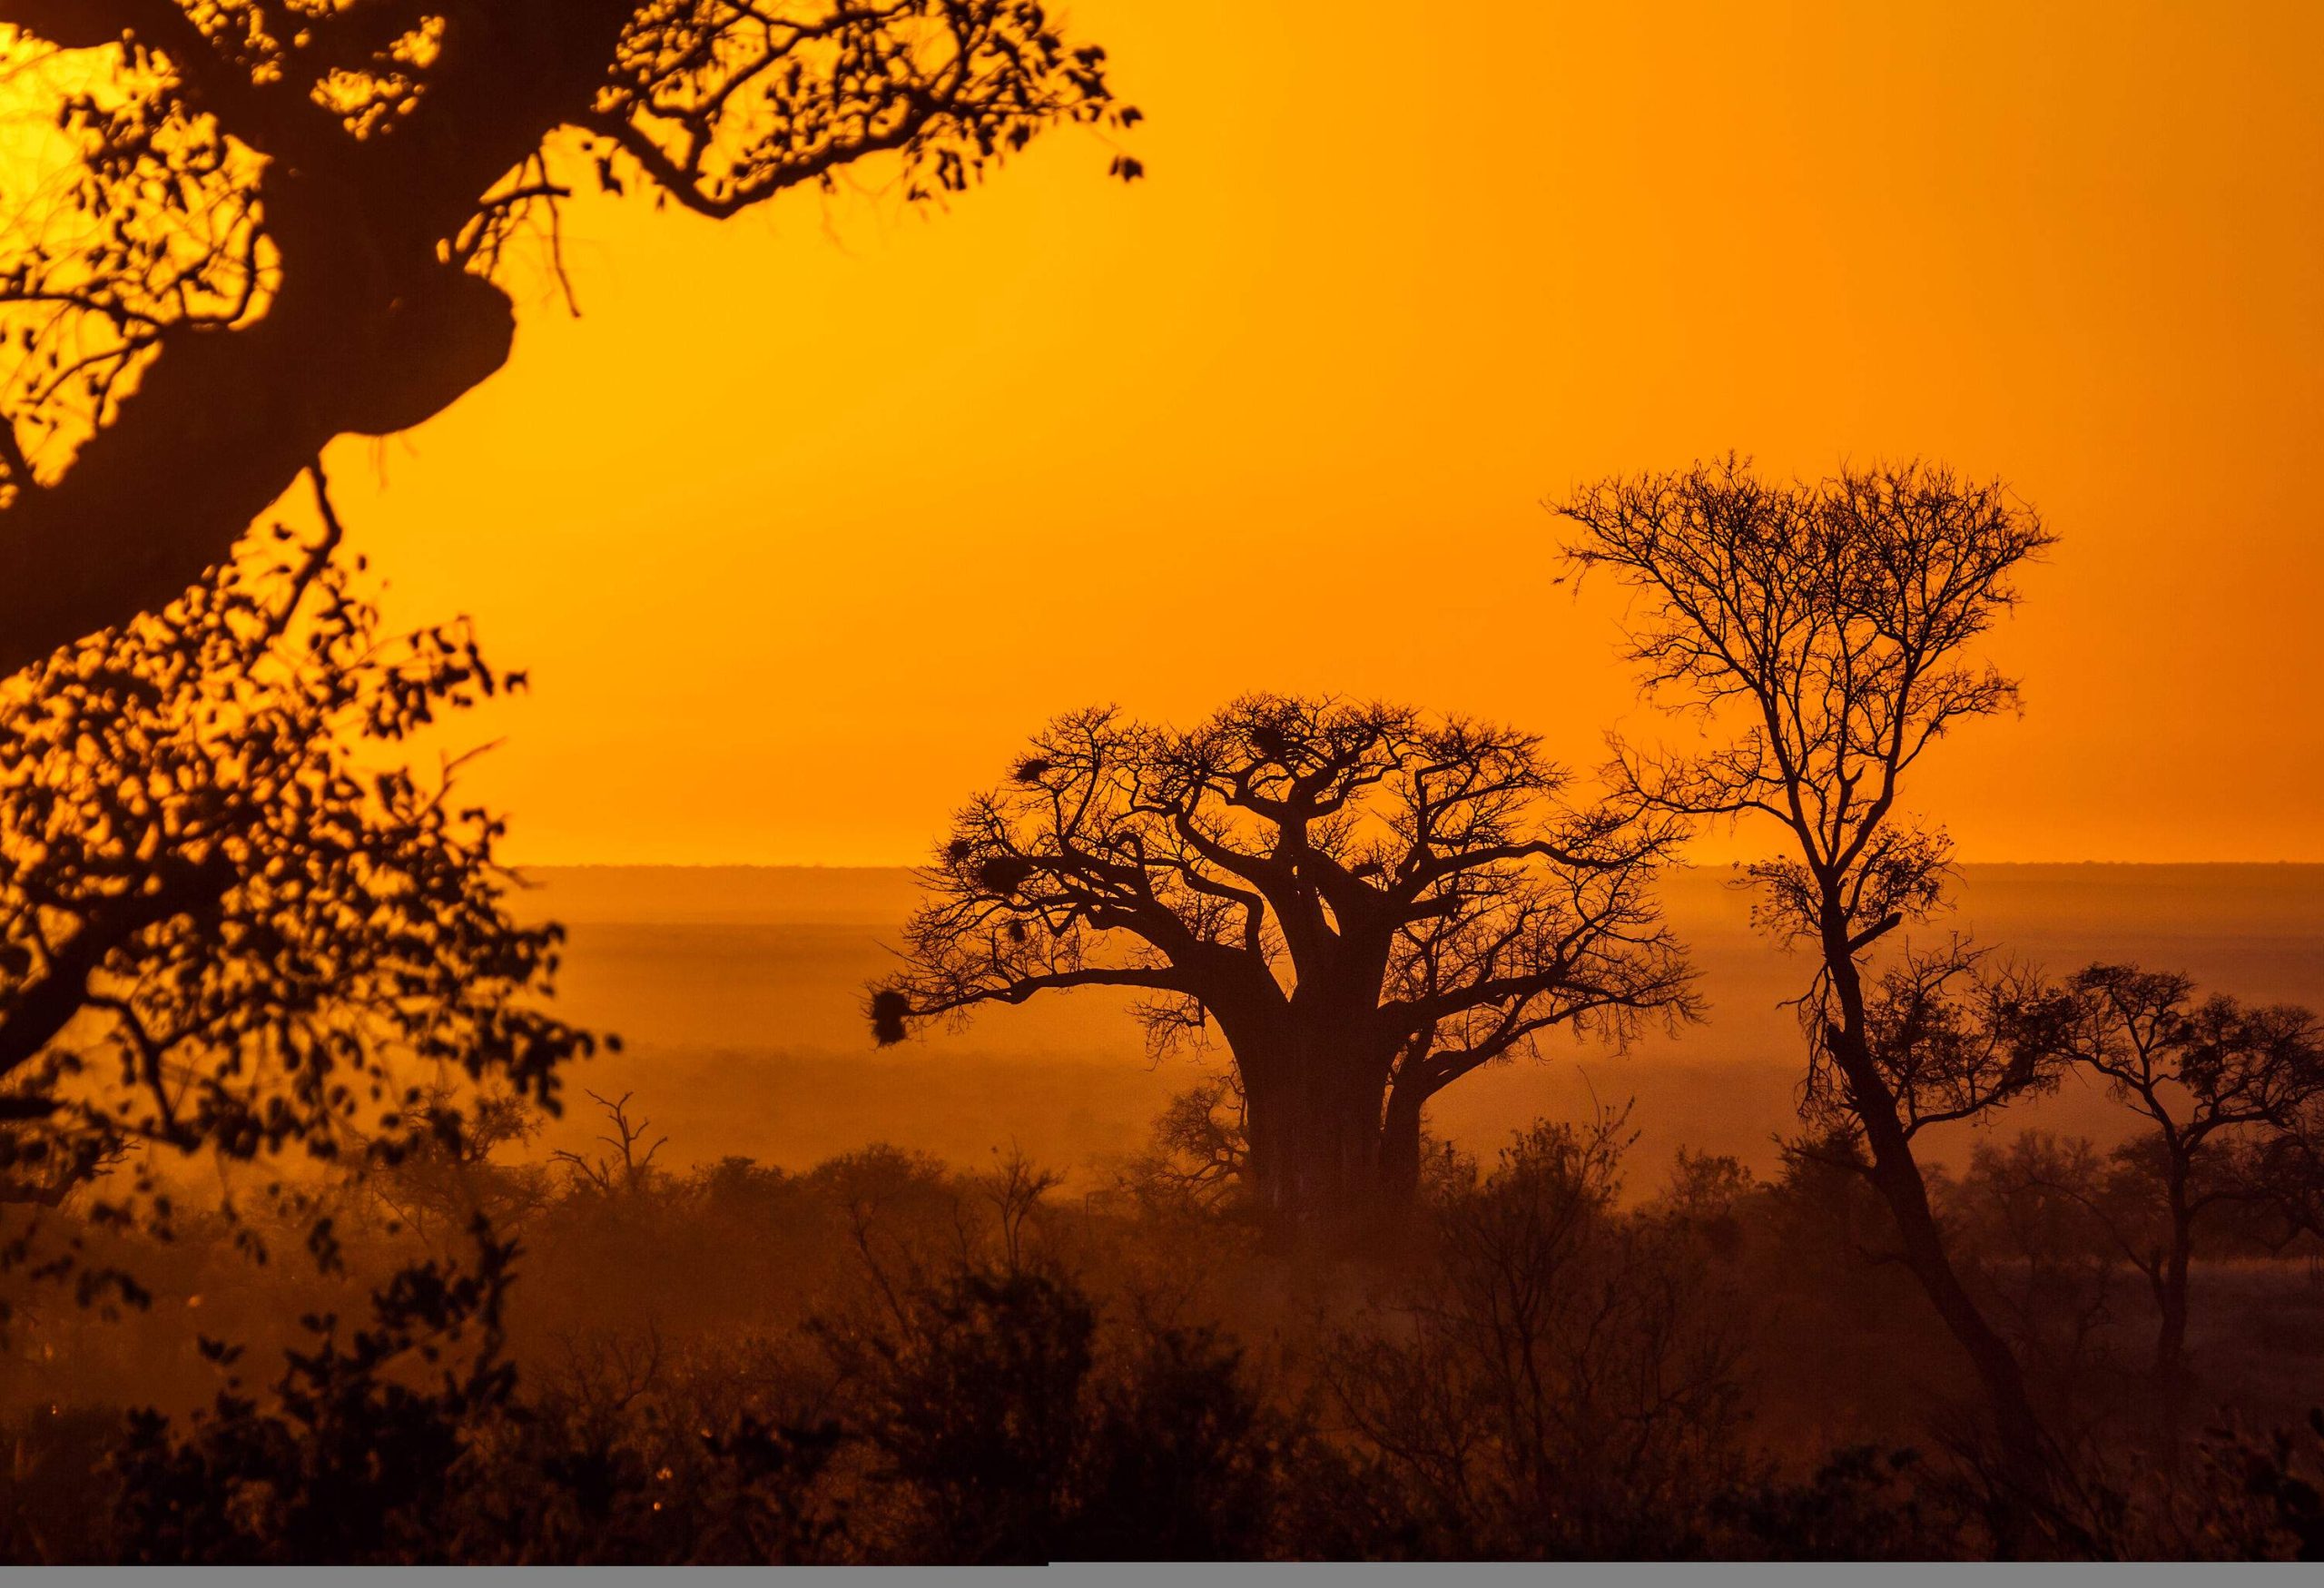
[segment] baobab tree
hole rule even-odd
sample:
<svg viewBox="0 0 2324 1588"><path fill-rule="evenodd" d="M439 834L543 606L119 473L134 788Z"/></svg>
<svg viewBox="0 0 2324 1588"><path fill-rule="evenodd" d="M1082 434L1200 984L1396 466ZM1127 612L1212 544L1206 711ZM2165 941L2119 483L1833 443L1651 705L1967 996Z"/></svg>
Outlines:
<svg viewBox="0 0 2324 1588"><path fill-rule="evenodd" d="M2189 978L2120 965L2093 965L2073 979L2075 1015L2069 1050L2074 1062L2102 1080L2113 1096L2143 1117L2152 1129L2117 1155L2151 1193L2158 1216L2146 1231L2112 1227L2125 1254L2149 1281L2159 1316L2152 1366L2159 1382L2174 1390L2185 1375L2190 1273L2199 1224L2212 1209L2252 1194L2235 1169L2237 1161L2267 1162L2269 1140L2297 1134L2306 1110L2324 1094L2324 1028L2308 1010L2286 1006L2251 1007L2221 994L2199 1000Z"/></svg>
<svg viewBox="0 0 2324 1588"><path fill-rule="evenodd" d="M1213 1021L1232 1055L1247 1110L1248 1175L1275 1234L1344 1236L1394 1223L1415 1197L1423 1110L1443 1089L1561 1024L1619 1041L1645 1015L1688 1012L1687 972L1647 891L1673 839L1668 823L1571 800L1571 779L1527 736L1460 718L1433 719L1400 707L1255 695L1186 733L1135 722L1108 708L1066 715L1036 737L1007 785L968 804L923 881L929 897L906 927L906 969L873 988L870 1009L881 1041L898 1041L914 1023L1093 985L1139 991L1147 1031L1157 1048L1206 1031Z"/></svg>
<svg viewBox="0 0 2324 1588"><path fill-rule="evenodd" d="M1649 815L1767 821L1784 833L1790 854L1749 867L1758 920L1780 939L1812 944L1818 968L1801 1006L1809 1050L1802 1110L1826 1140L1837 1127L1850 1163L1877 1189L1894 1219L1900 1252L1984 1383L2012 1480L2046 1498L2054 1465L2017 1359L1955 1271L1914 1146L1922 1129L1974 1116L2055 1080L2061 1006L2020 977L1995 976L1958 943L1907 955L1884 975L1866 962L1901 927L1942 907L1951 847L1942 829L1913 821L1899 808L1905 780L1935 742L1964 723L2015 709L2017 685L1969 652L2015 602L2014 576L2054 538L1999 484L1972 482L1938 465L1846 470L1815 484L1763 479L1733 456L1677 472L1605 480L1554 505L1581 532L1566 555L1583 572L1600 571L1631 592L1627 647L1650 695L1698 713L1711 749L1673 754L1616 742L1612 776L1631 805Z"/></svg>
<svg viewBox="0 0 2324 1588"><path fill-rule="evenodd" d="M130 1147L169 1154L389 1162L420 1139L458 1129L450 1083L489 1080L497 1093L554 1109L561 1067L597 1044L550 1009L562 932L513 920L506 898L516 879L496 858L503 821L458 796L457 764L415 770L400 746L412 733L522 681L490 666L464 623L398 636L384 630L358 567L345 557L318 470L325 533L264 543L155 614L66 647L0 685L0 1183L43 1203Z"/></svg>
<svg viewBox="0 0 2324 1588"><path fill-rule="evenodd" d="M54 144L3 183L13 223L0 232L0 673L173 599L201 578L335 437L387 434L419 425L497 370L510 353L517 321L503 279L527 248L560 274L558 206L582 185L643 192L719 221L857 167L889 170L912 202L956 193L1059 123L1123 128L1137 115L1112 96L1100 49L1069 44L1033 0L0 0L0 80L55 127ZM1136 160L1114 155L1117 174L1137 175Z"/></svg>

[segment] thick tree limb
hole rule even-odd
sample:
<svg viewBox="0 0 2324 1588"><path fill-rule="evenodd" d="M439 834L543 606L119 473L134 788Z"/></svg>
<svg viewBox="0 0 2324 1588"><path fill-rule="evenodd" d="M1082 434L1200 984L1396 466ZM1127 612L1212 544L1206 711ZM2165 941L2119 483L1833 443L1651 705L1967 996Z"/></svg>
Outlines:
<svg viewBox="0 0 2324 1588"><path fill-rule="evenodd" d="M141 389L109 412L98 393L95 432L54 485L40 488L11 432L0 451L13 498L0 515L0 672L12 671L82 636L160 607L202 578L334 437L404 430L432 418L503 365L515 330L507 296L463 272L461 241L483 212L506 211L508 183L562 127L610 135L666 194L709 214L727 216L867 156L893 151L933 172L928 191L954 191L1051 122L1095 120L1110 102L1095 50L1068 50L1031 8L968 0L868 9L835 0L827 15L776 27L795 44L845 33L894 76L865 75L851 55L803 61L777 48L725 83L723 44L765 22L750 5L670 8L605 0L372 0L273 37L204 32L180 0L0 0L0 21L64 48L96 50L132 41L160 54L137 115L115 128L99 113L92 154L131 161L123 194L179 193L157 126L211 147L205 118L260 159L254 180L225 163L204 174L253 184L239 194L269 247L270 291L231 327L167 321L174 264L156 268L162 308L80 294L76 311L137 326L145 346L104 356L149 359ZM889 26L952 38L950 64L919 72L911 32L884 37ZM349 72L375 74L377 119L338 108ZM691 153L677 161L640 130L640 120L682 126ZM425 24L433 28L424 64L384 54ZM153 200L199 242L206 213ZM734 171L704 173L704 150L746 150ZM521 202L553 206L566 187L543 175ZM102 242L62 271L110 269ZM19 302L64 302L38 281L15 294ZM665 47L665 30L703 36L683 49Z"/></svg>

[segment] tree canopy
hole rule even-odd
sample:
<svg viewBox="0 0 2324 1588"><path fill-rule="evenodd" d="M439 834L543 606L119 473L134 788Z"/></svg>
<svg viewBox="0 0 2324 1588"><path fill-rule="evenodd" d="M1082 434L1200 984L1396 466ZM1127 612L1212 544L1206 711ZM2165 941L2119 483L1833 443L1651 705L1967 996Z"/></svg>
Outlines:
<svg viewBox="0 0 2324 1588"><path fill-rule="evenodd" d="M1648 892L1674 837L1668 824L1574 800L1569 775L1528 735L1397 706L1254 695L1187 732L1137 723L1108 707L1062 716L1035 738L1007 784L964 807L924 881L930 899L907 925L906 969L874 990L872 1010L881 1040L899 1041L913 1022L1052 991L1098 985L1133 990L1157 1049L1218 1025L1249 1095L1254 1174L1286 1204L1321 1196L1356 1168L1408 1179L1421 1108L1434 1093L1561 1024L1623 1036L1641 1016L1690 1009L1683 962ZM1338 1167L1295 1170L1292 1139L1328 1115L1349 1139L1312 1146ZM1312 1193L1275 1180L1312 1172ZM1390 1164L1382 1169L1384 1095Z"/></svg>
<svg viewBox="0 0 2324 1588"><path fill-rule="evenodd" d="M2311 1011L2290 1005L2252 1005L2223 994L2199 996L2190 977L2121 964L2095 964L2070 981L2073 1018L2064 1050L2075 1064L2101 1079L2114 1098L2142 1117L2152 1129L2117 1151L2117 1159L2140 1194L2131 1198L2139 1217L2111 1219L2108 1228L2153 1291L2160 1317L2155 1356L2155 1378L2171 1396L2184 1391L2191 1265L2199 1224L2223 1204L2258 1202L2280 1211L2297 1208L2310 1177L2302 1175L2305 1119L2324 1093L2324 1026Z"/></svg>
<svg viewBox="0 0 2324 1588"><path fill-rule="evenodd" d="M1900 805L1906 777L1935 743L1961 723L2015 709L2018 686L1974 649L2015 604L2017 573L2053 541L2039 518L1998 482L1972 480L1938 463L1843 469L1820 481L1767 479L1734 455L1680 470L1603 480L1555 505L1581 531L1566 549L1571 566L1608 575L1632 594L1627 647L1649 693L1699 718L1707 747L1673 753L1615 742L1614 780L1635 809L1680 818L1768 821L1784 833L1786 853L1749 867L1760 922L1782 940L1814 943L1817 968L1800 1005L1808 1050L1802 1108L1820 1140L1802 1144L1868 1178L1889 1207L1905 1262L1976 1368L1994 1406L2004 1469L2036 1526L2056 1524L2053 1452L2030 1401L2020 1364L1953 1269L1913 1141L1926 1125L1971 1118L2054 1080L2065 1020L2063 1001L2024 978L1995 974L1962 942L1909 950L1876 973L1866 962L1900 928L1942 907L1952 848L1942 828L1913 818Z"/></svg>

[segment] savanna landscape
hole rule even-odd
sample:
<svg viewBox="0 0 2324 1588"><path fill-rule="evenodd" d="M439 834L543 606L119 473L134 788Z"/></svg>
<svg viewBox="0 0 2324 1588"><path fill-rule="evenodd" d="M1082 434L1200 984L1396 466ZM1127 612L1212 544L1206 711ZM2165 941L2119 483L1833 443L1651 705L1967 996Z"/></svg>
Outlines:
<svg viewBox="0 0 2324 1588"><path fill-rule="evenodd" d="M2324 1559L2324 753L2308 615L2324 579L2303 464L2324 357L2324 35L2306 6L1719 7L1047 6L1030 0L0 0L0 1560L13 1565L1029 1565L1071 1562L2248 1561Z"/></svg>

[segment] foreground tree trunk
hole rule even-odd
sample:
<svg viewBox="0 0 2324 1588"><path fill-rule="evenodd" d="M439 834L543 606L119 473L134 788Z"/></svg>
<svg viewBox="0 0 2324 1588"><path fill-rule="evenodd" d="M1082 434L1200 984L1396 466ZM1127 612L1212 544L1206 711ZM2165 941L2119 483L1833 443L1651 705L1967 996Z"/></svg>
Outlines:
<svg viewBox="0 0 2324 1588"><path fill-rule="evenodd" d="M202 579L241 536L340 435L380 435L416 426L441 411L506 363L515 333L514 311L497 287L454 271L424 265L406 298L385 309L300 277L290 282L266 319L243 330L190 332L172 344L113 424L93 437L66 477L54 488L26 492L0 518L0 671L12 671L78 637L113 626L129 610L159 611Z"/></svg>
<svg viewBox="0 0 2324 1588"><path fill-rule="evenodd" d="M1827 942L1827 966L1842 1021L1827 1033L1833 1059L1846 1079L1871 1159L1869 1179L1889 1209L1899 1238L1901 1256L1973 1367L1992 1415L2003 1479L2012 1504L1995 1524L2004 1550L2014 1552L2029 1522L2047 1531L2058 1527L2054 1454L2014 1352L1972 1297L1951 1261L1895 1097L1872 1057L1862 984L1843 933Z"/></svg>
<svg viewBox="0 0 2324 1588"><path fill-rule="evenodd" d="M1994 1414L1996 1435L2012 1477L2038 1494L2047 1492L2050 1461L2048 1442L2014 1352L1974 1301L1952 1264L1930 1206L1924 1179L1908 1147L1884 1153L1875 1146L1872 1179L1896 1221L1905 1260L1973 1366Z"/></svg>
<svg viewBox="0 0 2324 1588"><path fill-rule="evenodd" d="M1379 1171L1384 1210L1393 1231L1402 1232L1418 1201L1422 1114L1426 1094L1418 1086L1398 1085L1390 1093L1383 1122Z"/></svg>
<svg viewBox="0 0 2324 1588"><path fill-rule="evenodd" d="M2174 1163L2169 1187L2170 1245L2152 1277L2159 1317L2152 1374L2162 1414L2175 1442L2185 1423L2193 1383L2187 1353L2190 1277L2195 1212L2189 1200L2186 1166Z"/></svg>

